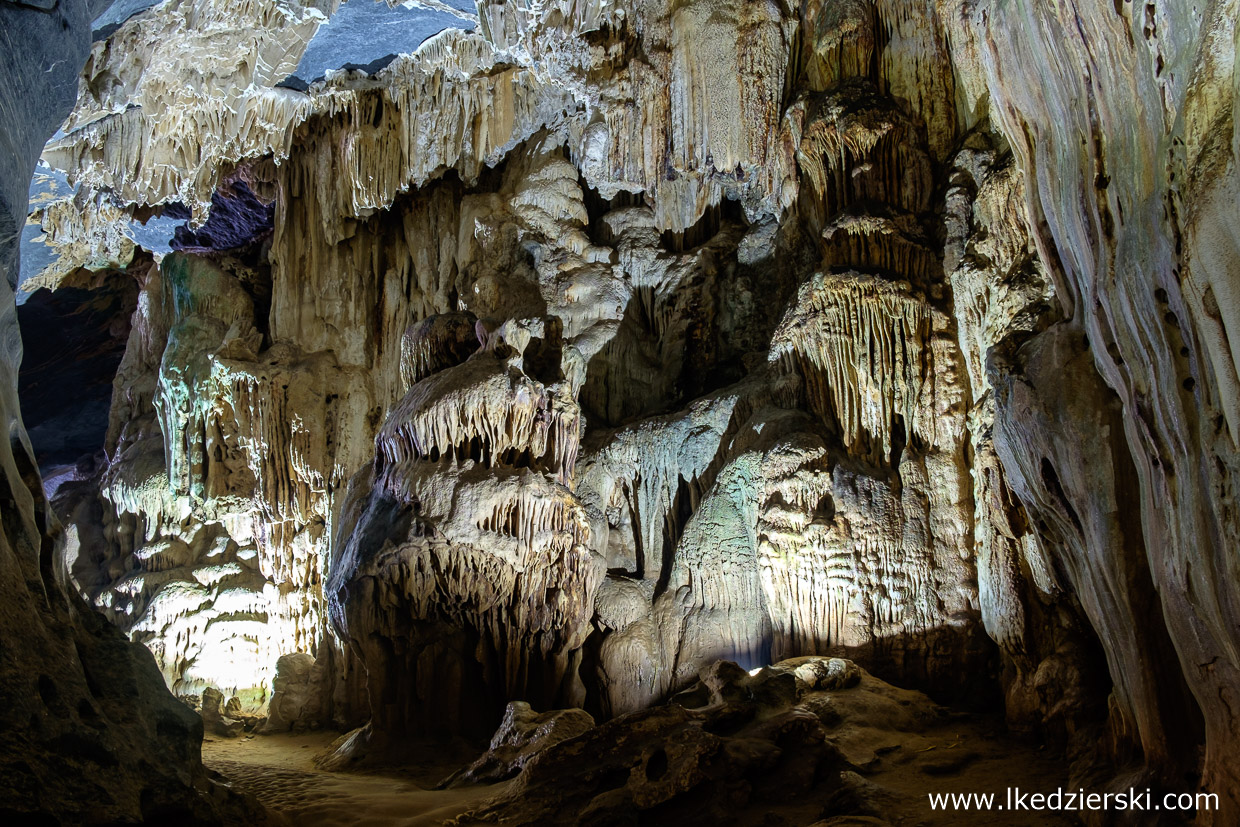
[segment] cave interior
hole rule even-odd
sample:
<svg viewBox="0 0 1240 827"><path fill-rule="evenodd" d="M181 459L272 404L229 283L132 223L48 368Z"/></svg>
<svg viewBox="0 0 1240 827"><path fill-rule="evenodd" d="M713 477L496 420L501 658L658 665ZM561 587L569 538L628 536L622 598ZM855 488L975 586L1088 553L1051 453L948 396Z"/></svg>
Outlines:
<svg viewBox="0 0 1240 827"><path fill-rule="evenodd" d="M407 825L1114 825L1240 825L1240 345L1240 195L1236 0L0 0L0 425L0 824ZM935 800L942 793L993 794L998 807Z"/></svg>

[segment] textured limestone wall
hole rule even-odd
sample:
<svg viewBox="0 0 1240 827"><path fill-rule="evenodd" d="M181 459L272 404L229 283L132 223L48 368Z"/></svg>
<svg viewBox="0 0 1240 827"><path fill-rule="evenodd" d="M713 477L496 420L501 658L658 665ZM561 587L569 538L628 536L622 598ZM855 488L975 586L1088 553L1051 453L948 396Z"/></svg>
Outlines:
<svg viewBox="0 0 1240 827"><path fill-rule="evenodd" d="M1204 785L1223 793L1225 804L1215 823L1226 823L1236 811L1233 696L1236 684L1234 593L1235 366L1228 342L1231 231L1223 230L1231 211L1212 208L1221 193L1234 187L1234 4L1124 4L1105 14L1073 4L1033 4L1000 18L967 3L954 7L949 16L969 97L988 92L992 122L1008 139L1027 186L1025 206L1035 243L1053 281L1062 319L996 363L996 446L1018 496L1060 546L1059 557L1104 648L1113 681L1112 730L1139 747L1152 770L1168 775L1194 762L1192 745L1203 728L1206 746ZM1015 84L1009 67L1020 64L1032 72ZM1059 395L1066 376L1072 378L1073 398ZM1052 410L1054 422L1029 427Z"/></svg>
<svg viewBox="0 0 1240 827"><path fill-rule="evenodd" d="M73 267L109 259L115 225L184 203L197 233L181 252L129 267L141 290L97 486L102 527L76 522L72 572L86 596L156 654L170 687L188 694L212 685L261 709L283 654L323 657L321 716L371 721L378 737L479 726L486 733L512 698L612 715L638 710L691 682L703 665L723 656L749 667L804 653L846 653L880 675L975 703L1002 697L1010 723L1071 749L1081 776L1124 763L1177 790L1198 773L1226 802L1220 825L1240 806L1234 761L1236 470L1240 401L1230 328L1235 326L1234 3L849 2L479 2L476 31L447 30L374 72L333 72L301 91L280 85L332 8L275 0L163 2L94 45L75 110L43 158L72 177L89 221L41 214Z"/></svg>

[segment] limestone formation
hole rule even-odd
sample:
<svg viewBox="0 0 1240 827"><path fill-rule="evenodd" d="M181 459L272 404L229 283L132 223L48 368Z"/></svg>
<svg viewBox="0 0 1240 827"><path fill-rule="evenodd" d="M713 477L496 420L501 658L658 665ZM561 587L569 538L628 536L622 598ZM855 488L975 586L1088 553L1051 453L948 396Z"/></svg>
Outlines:
<svg viewBox="0 0 1240 827"><path fill-rule="evenodd" d="M75 69L85 57L89 20L85 2L0 5L0 107L5 123L0 149L0 281L0 419L7 437L0 451L0 637L0 810L6 823L100 824L148 821L215 823L266 820L236 796L210 780L199 756L202 722L166 691L149 651L128 641L84 604L71 585L57 553L64 533L45 496L16 397L21 340L16 327L14 292L17 283L19 227L25 222L28 187L40 147L73 103Z"/></svg>
<svg viewBox="0 0 1240 827"><path fill-rule="evenodd" d="M506 780L517 775L542 752L564 741L575 738L594 728L595 723L589 714L579 709L558 710L540 714L533 711L527 702L515 701L508 704L503 720L493 736L487 752L459 774L445 781L443 786L457 786L468 783L484 783Z"/></svg>
<svg viewBox="0 0 1240 827"><path fill-rule="evenodd" d="M851 769L872 760L828 739L835 694L869 698L880 677L974 709L1003 709L1008 726L1070 756L1074 784L1197 787L1221 796L1203 825L1240 819L1236 713L1240 680L1235 474L1240 472L1235 196L1236 3L950 0L682 0L410 2L397 9L299 0L164 0L101 28L84 59L75 106L42 153L41 203L8 211L46 258L25 289L98 290L132 311L99 457L57 470L61 546L20 426L11 429L12 538L29 540L25 594L43 594L58 564L79 595L153 655L169 689L239 720L266 714L268 731L367 724L334 760L396 755L424 737L494 739L462 780L517 779L484 817L542 818L564 803L603 819L752 804L826 783L841 802L883 798ZM420 21L389 54L327 54L327 32L386 15ZM3 177L19 196L35 160L32 153ZM881 815L881 808L819 808L812 817ZM558 784L579 761L587 781L567 794Z"/></svg>

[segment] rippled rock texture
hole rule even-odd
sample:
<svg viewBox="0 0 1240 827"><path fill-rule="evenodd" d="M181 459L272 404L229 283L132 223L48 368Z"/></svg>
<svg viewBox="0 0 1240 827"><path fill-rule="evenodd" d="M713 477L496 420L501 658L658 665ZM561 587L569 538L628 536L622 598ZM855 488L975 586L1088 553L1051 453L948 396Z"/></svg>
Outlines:
<svg viewBox="0 0 1240 827"><path fill-rule="evenodd" d="M798 655L846 655L879 676L978 707L1002 705L1010 724L1069 750L1080 778L1190 785L1220 793L1219 825L1240 817L1236 569L1239 400L1231 326L1235 327L1234 4L863 0L631 2L412 2L391 13L447 22L408 53L332 69L320 53L339 4L268 0L167 0L126 19L91 46L74 110L42 156L78 189L35 215L59 263L38 280L49 287L78 270L124 269L138 295L114 386L104 460L65 496L67 566L82 594L134 639L147 643L175 694L219 691L246 715L268 711L274 686L286 686L278 725L370 722L369 747L379 753L417 735L490 734L513 699L541 708L581 707L600 720L650 709L723 657L749 669ZM169 246L141 254L140 224L183 218Z"/></svg>

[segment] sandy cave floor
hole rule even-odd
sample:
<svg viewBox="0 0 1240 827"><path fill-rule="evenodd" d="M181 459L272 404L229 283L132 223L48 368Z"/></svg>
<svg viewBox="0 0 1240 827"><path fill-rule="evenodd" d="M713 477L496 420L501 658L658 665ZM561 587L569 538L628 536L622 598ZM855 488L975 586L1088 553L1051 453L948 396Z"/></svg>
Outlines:
<svg viewBox="0 0 1240 827"><path fill-rule="evenodd" d="M875 729L868 738L861 734L852 745L847 738L840 745L846 757L860 768L866 782L896 795L889 797L878 794L875 802L889 823L903 827L948 827L952 825L1001 825L1015 827L1055 827L1081 824L1075 816L1044 812L1005 812L931 811L928 794L955 793L993 793L1000 804L1008 787L1018 787L1021 791L1048 793L1067 785L1068 769L1067 760L1001 732L997 719L984 716L961 715L920 733L896 733Z"/></svg>
<svg viewBox="0 0 1240 827"><path fill-rule="evenodd" d="M205 765L227 777L236 789L254 795L266 808L297 827L328 827L336 825L420 827L424 825L438 825L501 791L505 785L483 786L451 790L430 789L459 765L434 763L372 772L331 772L318 769L313 762L339 735L330 731L310 734L253 736L231 739L206 737L201 751Z"/></svg>
<svg viewBox="0 0 1240 827"><path fill-rule="evenodd" d="M918 734L851 728L838 743L848 758L862 771L868 796L889 823L903 827L931 827L977 824L1034 827L1080 824L1074 816L1041 812L932 812L927 802L927 793L995 792L1000 801L1008 785L1035 792L1050 792L1066 784L1066 763L1031 746L997 733L992 721L971 716L955 718ZM432 790L436 782L450 774L459 764L433 760L424 764L364 772L328 772L315 767L314 758L325 751L337 736L333 732L220 739L208 737L203 743L203 758L207 766L227 777L234 787L255 796L264 806L297 827L340 825L439 825L503 792L506 784L447 790ZM821 802L797 801L773 809L767 824L809 825L824 815Z"/></svg>

